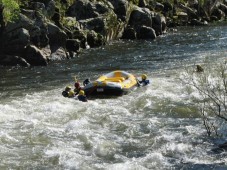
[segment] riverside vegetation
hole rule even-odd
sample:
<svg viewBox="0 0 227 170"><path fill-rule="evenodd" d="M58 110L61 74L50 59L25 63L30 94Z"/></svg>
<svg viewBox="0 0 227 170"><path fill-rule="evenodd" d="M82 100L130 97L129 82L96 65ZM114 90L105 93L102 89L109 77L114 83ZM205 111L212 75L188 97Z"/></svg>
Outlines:
<svg viewBox="0 0 227 170"><path fill-rule="evenodd" d="M102 46L112 40L121 39L146 39L151 40L167 32L170 28L181 25L206 25L210 22L224 20L227 14L227 2L219 0L192 0L188 1L182 0L159 1L149 0L0 0L0 65L5 65L16 66L14 65L29 66L48 65L49 61L60 60L74 57L79 54L82 49L91 48Z"/></svg>

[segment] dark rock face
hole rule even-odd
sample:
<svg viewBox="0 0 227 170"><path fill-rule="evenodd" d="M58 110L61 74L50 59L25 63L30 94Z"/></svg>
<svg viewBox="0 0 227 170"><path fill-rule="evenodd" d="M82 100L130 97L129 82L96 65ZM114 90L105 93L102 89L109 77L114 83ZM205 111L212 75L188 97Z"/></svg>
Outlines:
<svg viewBox="0 0 227 170"><path fill-rule="evenodd" d="M59 27L52 23L49 23L47 24L48 32L49 43L52 47L52 45L56 45L57 44L59 46L65 46L67 37L67 34L59 28Z"/></svg>
<svg viewBox="0 0 227 170"><path fill-rule="evenodd" d="M34 66L46 66L48 63L47 58L43 53L43 52L36 47L31 45L30 45L26 47L25 51L25 55L23 57L28 63Z"/></svg>
<svg viewBox="0 0 227 170"><path fill-rule="evenodd" d="M114 11L116 14L119 20L120 19L122 21L126 21L127 14L129 6L129 5L128 1L124 0L109 0L113 6L114 7Z"/></svg>
<svg viewBox="0 0 227 170"><path fill-rule="evenodd" d="M23 28L18 28L20 29L13 30L6 35L8 36L4 37L8 40L6 41L4 41L2 45L2 52L8 54L14 54L19 55L24 51L24 47L28 44L30 43L30 36L28 30L27 30Z"/></svg>
<svg viewBox="0 0 227 170"><path fill-rule="evenodd" d="M80 51L80 41L77 39L68 39L66 42L66 49L69 51L76 52Z"/></svg>
<svg viewBox="0 0 227 170"><path fill-rule="evenodd" d="M157 36L162 35L163 32L165 32L167 27L166 26L166 22L165 17L158 14L152 18L152 28L154 29Z"/></svg>
<svg viewBox="0 0 227 170"><path fill-rule="evenodd" d="M123 36L122 34L122 39L128 39L133 40L137 38L135 29L131 27L127 27L124 31Z"/></svg>
<svg viewBox="0 0 227 170"><path fill-rule="evenodd" d="M103 36L100 34L98 34L94 31L90 31L87 35L87 41L88 45L92 48L97 47L104 45L105 41Z"/></svg>
<svg viewBox="0 0 227 170"><path fill-rule="evenodd" d="M20 66L29 67L30 65L26 60L18 56L8 55L0 55L0 65L9 66L15 66L19 65Z"/></svg>
<svg viewBox="0 0 227 170"><path fill-rule="evenodd" d="M101 2L93 3L92 3L87 0L77 0L79 1L75 1L75 3L71 6L67 12L68 15L71 16L76 17L77 20L82 20L92 18L98 17L101 14L103 14L109 11L109 8L102 3Z"/></svg>
<svg viewBox="0 0 227 170"><path fill-rule="evenodd" d="M127 24L135 28L136 29L138 28L136 27L143 25L148 27L152 27L152 17L150 12L149 9L145 8L138 8L134 10L133 10L130 16L129 23Z"/></svg>
<svg viewBox="0 0 227 170"><path fill-rule="evenodd" d="M137 38L140 39L144 39L151 40L156 38L155 30L154 29L150 27L142 26L139 30L137 34Z"/></svg>
<svg viewBox="0 0 227 170"><path fill-rule="evenodd" d="M218 8L224 12L226 17L227 15L227 5L221 3Z"/></svg>

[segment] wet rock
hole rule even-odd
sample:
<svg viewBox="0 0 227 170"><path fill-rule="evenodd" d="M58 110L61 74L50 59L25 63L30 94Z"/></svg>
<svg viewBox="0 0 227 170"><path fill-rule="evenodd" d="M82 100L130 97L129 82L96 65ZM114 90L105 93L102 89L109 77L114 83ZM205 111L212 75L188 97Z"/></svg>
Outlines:
<svg viewBox="0 0 227 170"><path fill-rule="evenodd" d="M80 44L80 47L84 49L86 49L87 40L87 36L84 30L75 30L73 33L72 39L76 39L79 40Z"/></svg>
<svg viewBox="0 0 227 170"><path fill-rule="evenodd" d="M77 39L68 39L66 42L66 49L71 52L76 52L80 51L80 44L81 42Z"/></svg>
<svg viewBox="0 0 227 170"><path fill-rule="evenodd" d="M146 0L139 0L139 2L138 6L141 7L146 7L147 5Z"/></svg>
<svg viewBox="0 0 227 170"><path fill-rule="evenodd" d="M123 36L122 34L122 39L128 39L133 40L137 38L136 36L136 32L134 28L128 26L124 31Z"/></svg>
<svg viewBox="0 0 227 170"><path fill-rule="evenodd" d="M18 56L10 55L0 55L0 65L9 66L15 66L19 65L20 66L29 67L30 65L26 60Z"/></svg>
<svg viewBox="0 0 227 170"><path fill-rule="evenodd" d="M56 12L55 9L56 9L56 5L54 0L51 0L47 3L46 8L46 12L48 17L51 18L53 17Z"/></svg>
<svg viewBox="0 0 227 170"><path fill-rule="evenodd" d="M225 5L221 3L220 4L218 8L224 12L227 17L227 5Z"/></svg>
<svg viewBox="0 0 227 170"><path fill-rule="evenodd" d="M64 47L66 43L67 35L66 33L57 26L54 24L49 22L47 25L48 30L48 34L49 42L50 46L54 46L59 45L57 46L62 46Z"/></svg>
<svg viewBox="0 0 227 170"><path fill-rule="evenodd" d="M66 52L64 48L63 47L55 46L56 47L52 47L51 50L51 54L48 59L53 61L56 60L61 60L69 58L69 57Z"/></svg>
<svg viewBox="0 0 227 170"><path fill-rule="evenodd" d="M127 14L129 9L129 5L128 1L124 0L109 0L113 6L114 7L114 11L116 14L119 20L120 18L121 20L122 21L126 21Z"/></svg>
<svg viewBox="0 0 227 170"><path fill-rule="evenodd" d="M164 5L158 2L156 2L155 6L155 10L158 11L163 11L164 9Z"/></svg>
<svg viewBox="0 0 227 170"><path fill-rule="evenodd" d="M25 50L25 55L23 57L27 62L33 66L46 66L48 63L47 58L48 57L44 55L42 51L35 46L33 45L28 45Z"/></svg>
<svg viewBox="0 0 227 170"><path fill-rule="evenodd" d="M150 39L151 40L156 38L155 30L154 29L150 27L143 26L141 27L140 28L137 33L137 38L140 39L148 39L146 40Z"/></svg>
<svg viewBox="0 0 227 170"><path fill-rule="evenodd" d="M215 17L217 17L218 20L224 19L225 17L225 13L221 10L217 8L215 8L212 13L211 15Z"/></svg>
<svg viewBox="0 0 227 170"><path fill-rule="evenodd" d="M165 17L159 14L157 14L153 17L152 18L152 28L154 29L157 36L161 35L166 32L167 27L166 26L166 22Z"/></svg>
<svg viewBox="0 0 227 170"><path fill-rule="evenodd" d="M199 73L204 71L204 70L201 65L196 65L196 72L198 72Z"/></svg>
<svg viewBox="0 0 227 170"><path fill-rule="evenodd" d="M87 0L78 0L68 9L67 13L69 16L76 17L77 20L83 20L91 18L95 18L99 16L101 14L107 13L108 12L111 5L111 3L109 7L104 4L105 3L100 2L92 3Z"/></svg>
<svg viewBox="0 0 227 170"><path fill-rule="evenodd" d="M173 10L173 5L169 2L167 1L162 4L164 5L163 12L166 17L167 15L166 14L171 11Z"/></svg>
<svg viewBox="0 0 227 170"><path fill-rule="evenodd" d="M227 142L224 143L219 145L218 147L222 149L227 150Z"/></svg>
<svg viewBox="0 0 227 170"><path fill-rule="evenodd" d="M24 50L25 46L27 46L30 42L30 36L28 30L27 30L23 28L21 28L13 30L6 35L7 37L7 41L3 42L2 46L3 46L2 50L1 51L2 53L11 54L15 54L20 55Z"/></svg>
<svg viewBox="0 0 227 170"><path fill-rule="evenodd" d="M143 25L148 27L152 27L152 17L150 12L149 9L145 8L141 8L137 7L139 8L134 9L131 14L130 17L128 25L129 25L135 28L136 30L137 28L138 27L139 27Z"/></svg>
<svg viewBox="0 0 227 170"><path fill-rule="evenodd" d="M196 19L192 19L190 23L190 25L195 26L204 26L209 24L205 21L200 21Z"/></svg>
<svg viewBox="0 0 227 170"><path fill-rule="evenodd" d="M91 31L87 34L87 41L88 45L92 48L97 47L104 45L105 41L103 36L100 34L95 33L97 32Z"/></svg>

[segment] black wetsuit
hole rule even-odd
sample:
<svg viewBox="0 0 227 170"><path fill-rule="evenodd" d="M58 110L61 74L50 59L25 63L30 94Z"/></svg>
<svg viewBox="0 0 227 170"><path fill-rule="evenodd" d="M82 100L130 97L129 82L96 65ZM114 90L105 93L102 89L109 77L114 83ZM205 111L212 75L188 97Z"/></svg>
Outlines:
<svg viewBox="0 0 227 170"><path fill-rule="evenodd" d="M145 86L149 84L151 82L148 80L141 80L143 81L139 81L138 85L139 83L139 86Z"/></svg>
<svg viewBox="0 0 227 170"><path fill-rule="evenodd" d="M64 97L69 97L68 92L67 91L63 91L62 94Z"/></svg>
<svg viewBox="0 0 227 170"><path fill-rule="evenodd" d="M83 102L87 102L87 97L84 95L78 95L78 100Z"/></svg>

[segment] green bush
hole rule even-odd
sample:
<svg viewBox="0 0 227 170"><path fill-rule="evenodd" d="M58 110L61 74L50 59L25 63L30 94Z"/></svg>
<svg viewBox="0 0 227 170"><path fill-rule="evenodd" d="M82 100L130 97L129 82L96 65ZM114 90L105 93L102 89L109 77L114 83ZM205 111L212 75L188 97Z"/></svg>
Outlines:
<svg viewBox="0 0 227 170"><path fill-rule="evenodd" d="M4 20L7 24L8 21L12 21L16 19L18 15L20 10L19 6L19 2L21 1L15 0L0 0L0 5L4 7L3 13L4 19Z"/></svg>

